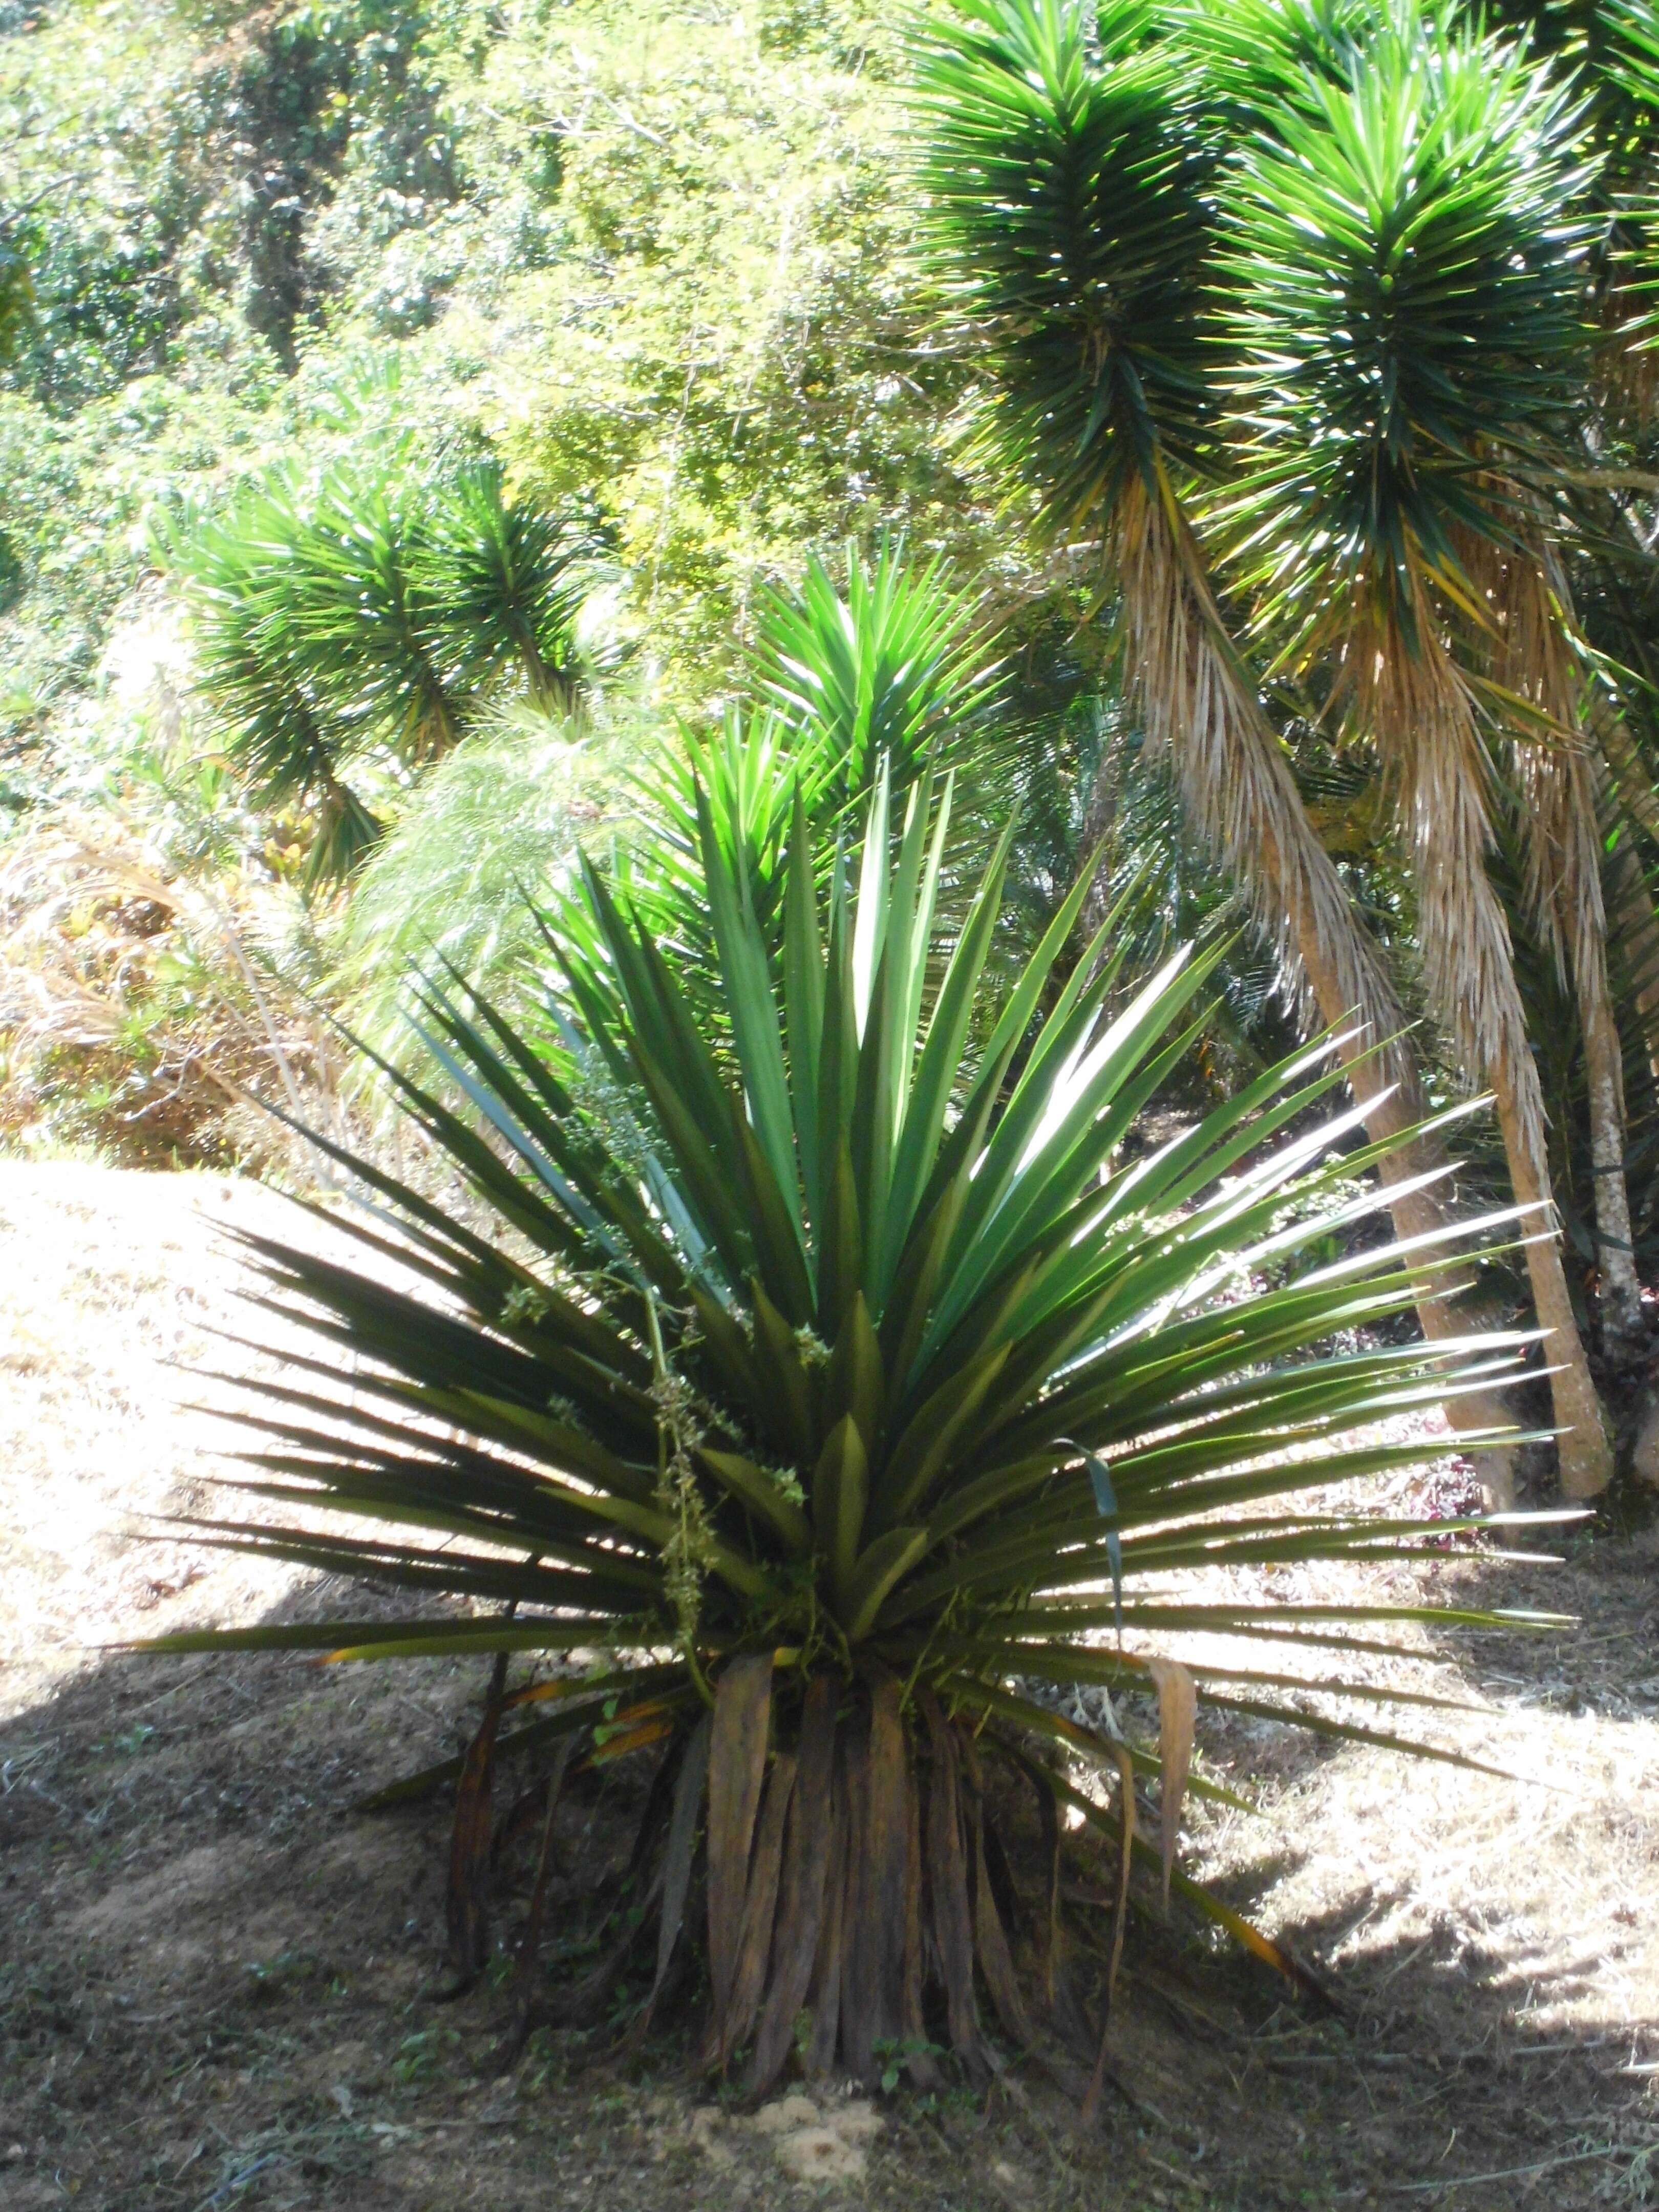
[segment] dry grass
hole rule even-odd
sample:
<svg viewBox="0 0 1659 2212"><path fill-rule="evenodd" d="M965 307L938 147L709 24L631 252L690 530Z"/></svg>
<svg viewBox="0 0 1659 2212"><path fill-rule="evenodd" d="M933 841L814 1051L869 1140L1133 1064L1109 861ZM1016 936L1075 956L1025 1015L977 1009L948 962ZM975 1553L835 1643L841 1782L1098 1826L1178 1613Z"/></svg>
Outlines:
<svg viewBox="0 0 1659 2212"><path fill-rule="evenodd" d="M179 1512L201 1499L223 1436L184 1402L203 1395L188 1372L222 1364L245 1370L251 1356L216 1343L213 1332L246 1330L248 1316L234 1297L240 1267L226 1231L288 1228L295 1210L261 1186L222 1176L144 1174L64 1162L0 1163L0 1244L6 1259L0 1306L0 1713L20 1711L83 1664L84 1648L131 1632L160 1632L178 1620L255 1615L282 1595L287 1577L261 1563L217 1558L172 1543L134 1544L131 1534L147 1516Z"/></svg>
<svg viewBox="0 0 1659 2212"><path fill-rule="evenodd" d="M831 2201L927 2212L1008 2204L1125 2212L1165 2206L1637 2206L1659 2200L1659 2075L1634 2071L1659 2059L1659 1552L1651 1537L1596 1540L1557 1571L1443 1563L1429 1571L1446 1594L1582 1612L1577 1634L1470 1639L1374 1665L1468 1698L1478 1747L1549 1788L1413 1764L1373 1747L1310 1747L1242 1717L1208 1735L1211 1771L1260 1786L1264 1817L1194 1820L1189 1855L1325 1976L1336 2003L1309 2009L1186 1931L1135 1930L1107 2137L1082 2144L1038 2085L861 2110L836 2097L781 2101L754 2120L699 2103L672 2051L595 2075L569 2040L547 2044L507 2082L479 2077L501 2000L489 1990L440 2006L443 1805L366 1821L348 1808L362 1788L459 1743L477 1691L477 1669L396 1664L345 1674L279 1658L163 1662L99 1657L84 1647L178 1624L342 1609L343 1593L279 1568L131 1540L137 1517L198 1503L222 1437L179 1401L198 1394L174 1368L247 1362L211 1334L242 1327L222 1226L300 1223L274 1194L223 1177L148 1176L62 1164L0 1164L0 2202L21 2212L70 2200L119 2212L216 2212L225 2207L612 2207L617 2212ZM622 1808L599 1794L573 1801L562 1846L573 1859L612 1848ZM1334 1595L1344 1576L1330 1568L1267 1576L1287 1597ZM1378 1596L1395 1571L1367 1571Z"/></svg>

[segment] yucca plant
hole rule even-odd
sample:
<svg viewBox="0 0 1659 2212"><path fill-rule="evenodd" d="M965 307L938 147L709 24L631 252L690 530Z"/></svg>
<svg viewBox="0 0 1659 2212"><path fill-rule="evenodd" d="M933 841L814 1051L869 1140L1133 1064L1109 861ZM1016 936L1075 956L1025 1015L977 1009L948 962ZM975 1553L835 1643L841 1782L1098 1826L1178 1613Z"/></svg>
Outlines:
<svg viewBox="0 0 1659 2212"><path fill-rule="evenodd" d="M1194 52L1145 0L959 0L916 32L915 69L922 274L951 329L977 342L988 372L976 450L995 476L1036 492L1048 531L1068 544L1096 535L1103 552L1101 602L1116 607L1127 678L1151 749L1168 754L1189 823L1242 888L1304 1011L1345 1036L1373 1138L1398 1134L1418 1116L1414 1074L1390 980L1302 805L1285 748L1228 626L1197 524L1208 482L1224 468L1222 356L1211 323L1216 191L1243 73ZM1407 1155L1397 1152L1387 1171L1401 1181L1394 1218L1402 1237L1431 1232L1441 1216ZM1298 66L1317 27L1256 42L1264 65L1253 100ZM1456 1333L1461 1323L1431 1300L1421 1315L1426 1331ZM1385 1050L1367 1055L1354 1014Z"/></svg>
<svg viewBox="0 0 1659 2212"><path fill-rule="evenodd" d="M312 481L280 468L245 487L219 512L179 534L169 552L187 582L201 690L221 716L229 754L258 796L313 802L319 813L313 875L343 875L362 860L381 826L344 782L352 763L374 759L404 775L447 752L486 698L515 676L539 704L568 713L584 680L574 635L588 547L581 532L529 503L505 497L499 465L486 461L428 476L402 450L386 465L342 462Z"/></svg>
<svg viewBox="0 0 1659 2212"><path fill-rule="evenodd" d="M310 867L316 878L351 872L376 841L383 826L344 779L340 741L329 708L288 620L286 603L295 592L294 552L305 526L284 485L275 480L246 492L229 513L204 521L176 551L187 573L194 611L197 678L222 719L235 768L256 797L268 804L298 803L312 810L318 822Z"/></svg>
<svg viewBox="0 0 1659 2212"><path fill-rule="evenodd" d="M775 966L783 957L783 890L793 805L803 807L822 868L828 868L838 836L859 820L878 766L899 799L923 770L955 769L961 837L943 869L945 887L977 871L988 842L985 823L1006 817L1018 779L1018 733L996 723L1000 667L995 633L941 560L917 562L901 538L883 537L872 555L847 545L842 586L815 555L799 586L767 593L745 671L756 701L727 703L714 727L662 740L639 777L648 834L620 847L616 861L635 909L653 929L705 1018L718 1031L722 1018L716 945L711 930L702 852L705 831L712 835L728 868L743 866L753 912ZM582 912L567 915L572 931L586 935Z"/></svg>
<svg viewBox="0 0 1659 2212"><path fill-rule="evenodd" d="M812 556L798 591L772 592L763 608L752 670L763 696L822 757L831 789L842 799L864 798L883 762L897 787L945 750L970 755L969 738L995 702L999 672L975 598L955 583L941 559L920 565L908 558L903 539L884 537L868 560L852 544L845 551L845 585L840 588L822 560Z"/></svg>
<svg viewBox="0 0 1659 2212"><path fill-rule="evenodd" d="M1386 974L1307 815L1258 689L1273 685L1279 720L1311 716L1381 751L1398 794L1402 842L1417 864L1421 949L1431 1000L1468 1079L1494 1089L1516 1196L1541 1210L1550 1202L1543 1115L1502 912L1485 872L1495 823L1490 749L1503 744L1527 790L1533 919L1571 966L1604 1077L1595 1083L1604 1346L1640 1341L1640 1292L1629 1257L1592 773L1564 766L1588 751L1585 672L1561 556L1567 486L1590 471L1592 298L1608 221L1583 88L1469 11L1409 0L1257 0L1218 10L1187 0L959 0L917 38L927 265L942 309L981 341L990 375L982 452L1000 475L1037 493L1054 527L1098 530L1146 734L1171 752L1188 817L1249 892L1256 915L1328 1024L1356 1007L1378 1034L1402 1027ZM1605 1487L1613 1464L1558 1253L1546 1238L1528 1249L1535 1309L1550 1334L1563 1481L1577 1495ZM1408 1118L1405 1088L1378 1098L1376 1066L1355 1073L1376 1137ZM1396 1205L1402 1235L1421 1224L1421 1199ZM1456 1324L1428 1305L1425 1331Z"/></svg>
<svg viewBox="0 0 1659 2212"><path fill-rule="evenodd" d="M1572 91L1500 40L1403 6L1382 15L1346 82L1309 78L1300 103L1282 102L1234 163L1224 194L1224 335L1232 346L1245 476L1232 501L1245 586L1285 665L1331 685L1397 779L1405 842L1417 870L1419 929L1426 983L1468 1071L1493 1088L1516 1195L1531 1205L1550 1197L1544 1112L1506 921L1485 863L1492 839L1487 745L1529 703L1568 744L1576 714L1537 502L1528 487L1569 441L1585 373L1582 116ZM1552 1336L1563 1481L1578 1495L1605 1487L1612 1463L1556 1246L1541 1239L1528 1251L1534 1305ZM1540 763L1563 803L1535 806L1551 891L1605 998L1604 941L1592 806L1570 899L1561 860L1575 852L1569 782ZM1483 680L1496 633L1501 687Z"/></svg>
<svg viewBox="0 0 1659 2212"><path fill-rule="evenodd" d="M583 532L527 500L507 497L500 462L492 459L466 464L438 486L435 496L416 520L410 556L410 573L429 610L449 690L466 698L516 672L521 673L536 706L568 714L578 703L585 678L574 634L586 586L582 568L592 551Z"/></svg>
<svg viewBox="0 0 1659 2212"><path fill-rule="evenodd" d="M1324 1486L1409 1465L1425 1449L1375 1425L1512 1370L1517 1340L1316 1348L1400 1313L1447 1255L1382 1246L1309 1268L1297 1256L1376 1212L1352 1115L1309 1126L1338 1077L1310 1051L1132 1164L1119 1146L1187 1046L1215 952L1174 959L1111 1021L1112 919L1042 1020L1033 1018L1084 896L1079 886L963 1065L1004 882L1006 838L958 933L935 943L935 889L950 799L923 776L895 842L879 777L860 849L825 883L799 807L785 873L786 959L774 981L743 872L704 827L705 896L720 950L727 1044L712 1051L654 938L593 874L586 890L616 992L592 994L577 958L550 986L557 1054L534 1051L487 1000L426 983L416 1017L437 1066L477 1109L469 1123L407 1076L391 1077L425 1135L471 1188L465 1218L330 1146L376 1200L362 1272L257 1236L264 1309L311 1330L316 1351L260 1392L247 1486L293 1523L209 1522L207 1541L504 1611L175 1635L153 1649L321 1650L338 1659L498 1654L484 1724L469 1753L415 1783L460 1778L450 1924L463 1972L481 1966L490 1762L508 1753L657 1760L609 1948L565 2002L565 2018L603 2018L632 1960L638 2033L696 1953L710 1992L701 2055L762 2090L790 2057L872 2081L896 2051L925 2077L930 2042L981 2055L984 1999L1008 2037L1044 2041L1048 1979L1065 1921L1052 1862L1044 1902L1021 1899L999 1838L995 1773L1035 1790L1053 1855L1073 1813L1121 1851L1110 1947L1121 1950L1135 1857L1270 1958L1273 1948L1171 1866L1197 1698L1349 1739L1401 1741L1298 1703L1304 1688L1382 1703L1408 1695L1334 1674L1166 1662L1147 1640L1201 1629L1332 1651L1432 1607L1282 1605L1254 1592L1183 1596L1182 1569L1414 1553L1419 1525L1320 1501ZM1058 1685L1129 1691L1159 1688L1158 1747L1062 1718L1046 1694ZM1136 1791L1160 1790L1162 1853L1137 1831ZM511 1657L581 1664L509 1690ZM319 1530L319 1512L371 1524L360 1534Z"/></svg>

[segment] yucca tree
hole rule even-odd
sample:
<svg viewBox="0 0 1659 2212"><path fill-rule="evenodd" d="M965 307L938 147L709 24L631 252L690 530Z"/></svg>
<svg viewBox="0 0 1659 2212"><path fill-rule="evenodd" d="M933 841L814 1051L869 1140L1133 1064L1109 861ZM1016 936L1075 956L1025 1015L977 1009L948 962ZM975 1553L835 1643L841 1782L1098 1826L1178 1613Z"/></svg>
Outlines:
<svg viewBox="0 0 1659 2212"><path fill-rule="evenodd" d="M930 2039L973 2063L987 1997L1003 2033L1042 2045L1050 1987L1067 1984L1052 1871L1045 1904L1018 1898L998 1839L998 1771L1035 1793L1054 1851L1060 1813L1116 1843L1119 1951L1137 1856L1136 1787L1158 1791L1166 1884L1189 1753L1193 1699L1363 1741L1402 1739L1320 1716L1267 1647L1364 1640L1381 1620L1435 1617L1402 1598L1380 1608L1182 1594L1182 1570L1356 1556L1409 1561L1422 1531L1319 1494L1419 1458L1376 1425L1512 1371L1518 1339L1430 1349L1363 1334L1410 1306L1441 1249L1361 1248L1310 1266L1380 1205L1354 1114L1310 1125L1341 1076L1324 1046L1274 1070L1226 1105L1131 1164L1119 1141L1187 1048L1215 953L1175 959L1113 1020L1110 920L1044 1018L1036 1018L1084 888L1077 889L995 1014L981 1051L968 1046L1003 892L1006 837L959 931L936 938L950 796L923 775L891 836L879 775L861 848L825 877L798 806L785 867L786 957L775 977L749 887L705 816L701 840L723 997L722 1041L713 1048L653 935L595 875L586 881L614 992L589 988L585 946L550 982L550 1027L562 1041L536 1050L485 1000L428 981L417 1020L447 1084L471 1102L465 1121L408 1076L393 1078L425 1136L470 1188L455 1212L331 1149L374 1197L361 1271L264 1237L263 1308L311 1331L313 1351L250 1414L249 1489L299 1523L209 1523L206 1540L505 1610L162 1639L173 1650L304 1650L344 1658L498 1654L484 1726L466 1759L416 1781L459 1774L450 1926L465 1973L482 1961L493 1759L655 1757L629 1886L565 2017L595 2021L637 1959L636 2033L696 1953L709 1998L700 2051L758 2093L794 2052L811 2069L875 2080L895 2051L930 2072ZM1158 1687L1157 1743L1098 1734L1060 1717L1044 1686ZM1170 1634L1264 1640L1261 1666L1159 1656ZM1183 1895L1268 1957L1273 1948L1176 1872ZM591 1664L509 1688L508 1662L590 1657ZM1317 1673L1315 1685L1387 1706L1394 1693ZM317 1516L356 1517L362 1534L326 1533Z"/></svg>
<svg viewBox="0 0 1659 2212"><path fill-rule="evenodd" d="M1401 1015L1384 969L1302 805L1289 758L1228 629L1194 524L1192 501L1219 466L1220 389L1208 308L1216 176L1224 149L1202 69L1178 40L1152 35L1156 17L1144 0L966 0L916 34L915 70L925 210L922 264L947 313L981 339L993 384L978 449L995 476L1040 492L1047 525L1059 538L1097 534L1121 607L1127 664L1150 744L1170 756L1189 820L1243 889L1305 1012L1350 1039L1351 1079L1374 1138L1400 1134L1421 1112ZM1396 1228L1406 1237L1431 1232L1443 1216L1415 1172L1426 1162L1403 1151L1389 1158ZM1431 1297L1420 1316L1428 1334L1456 1334L1457 1321Z"/></svg>
<svg viewBox="0 0 1659 2212"><path fill-rule="evenodd" d="M522 676L533 705L568 715L578 705L585 678L575 634L586 591L583 565L592 550L584 532L525 498L507 497L499 460L471 460L438 483L434 495L410 518L410 575L434 630L448 692L465 700L516 673Z"/></svg>
<svg viewBox="0 0 1659 2212"><path fill-rule="evenodd" d="M1547 686L1558 716L1569 710L1542 659L1560 644L1560 610L1550 606L1528 480L1568 447L1588 367L1579 111L1570 88L1479 28L1433 23L1407 6L1382 15L1340 74L1309 73L1232 162L1222 191L1223 331L1235 350L1234 394L1247 476L1231 506L1258 626L1307 680L1320 677L1389 763L1417 873L1420 947L1429 989L1472 1074L1492 1084L1516 1199L1540 1208L1550 1200L1544 1114L1504 915L1485 864L1492 839L1491 740L1505 728L1480 680L1483 634L1498 629L1509 703ZM1564 1486L1574 1495L1605 1487L1612 1462L1555 1241L1542 1237L1528 1248L1534 1304L1550 1336ZM1557 789L1538 824L1540 913L1568 911L1576 958L1605 1003L1605 931L1595 869L1576 866L1575 782L1545 771Z"/></svg>
<svg viewBox="0 0 1659 2212"><path fill-rule="evenodd" d="M1515 912L1556 960L1559 982L1576 997L1589 1077L1586 1105L1595 1171L1601 1351L1614 1369L1641 1357L1644 1332L1624 1166L1625 1121L1598 855L1608 815L1604 744L1614 712L1578 629L1563 540L1586 535L1575 507L1601 472L1583 468L1604 434L1594 409L1598 392L1642 391L1659 122L1650 11L1625 0L1570 0L1492 11L1525 40L1486 39L1477 13L1349 1L1334 9L1259 0L1243 9L1182 11L1183 34L1204 58L1215 99L1248 136L1237 177L1267 141L1298 172L1279 185L1290 265L1242 394L1247 410L1266 385L1304 386L1280 448L1317 436L1328 485L1332 422L1306 391L1316 354L1328 394L1345 381L1354 482L1364 477L1367 437L1389 447L1364 550L1357 532L1328 566L1358 583L1368 565L1419 562L1425 617L1440 619L1443 650L1413 646L1413 621L1387 618L1380 629L1429 664L1463 734L1439 749L1477 764L1481 842L1490 851L1513 808L1524 856ZM1442 985L1486 1004L1480 944L1503 957L1499 919L1491 907L1468 924L1462 985ZM1289 295L1322 266L1326 298L1288 355L1273 350L1293 314ZM1350 678L1378 637L1358 641L1353 605L1328 611L1326 640L1341 635ZM1261 235L1249 234L1234 270L1251 322ZM1591 1447L1568 1475L1586 1490L1604 1479L1607 1456ZM1511 789L1500 790L1482 755L1504 737ZM1304 535L1319 501L1310 472L1301 487ZM1468 1064L1482 1065L1467 1021L1453 1013ZM1391 772L1409 787L1387 729L1376 726ZM1536 1166L1541 1129L1526 1103L1521 1108ZM1393 380L1389 407L1367 406L1380 376ZM1459 258L1472 239L1486 258Z"/></svg>
<svg viewBox="0 0 1659 2212"><path fill-rule="evenodd" d="M1659 24L1650 0L1501 0L1487 16L1575 81L1583 105L1595 171L1589 197L1595 218L1591 260L1592 301L1601 336L1597 368L1618 397L1643 403L1650 396L1654 361L1650 343L1659 239Z"/></svg>
<svg viewBox="0 0 1659 2212"><path fill-rule="evenodd" d="M244 493L232 514L210 519L197 528L184 554L193 606L198 678L224 722L238 772L266 804L297 803L311 811L317 823L309 866L318 879L350 873L381 833L382 824L343 779L341 745L313 678L285 621L286 604L295 587L290 562L304 530L301 518L283 484L274 482Z"/></svg>
<svg viewBox="0 0 1659 2212"><path fill-rule="evenodd" d="M280 469L246 486L170 549L189 592L200 687L222 721L231 757L261 796L313 801L319 811L313 874L344 874L359 861L380 827L345 782L353 763L378 757L407 774L448 750L483 696L517 675L538 702L568 712L582 683L574 632L582 596L583 533L530 504L505 498L499 465L483 461L432 477L402 452L386 466L342 462L312 481Z"/></svg>
<svg viewBox="0 0 1659 2212"><path fill-rule="evenodd" d="M1423 958L1431 996L1471 1077L1496 1091L1516 1195L1549 1218L1542 1112L1501 907L1486 878L1495 745L1516 747L1534 794L1531 890L1591 1006L1607 1004L1605 945L1585 776L1559 763L1583 750L1583 673L1554 543L1559 471L1575 459L1589 372L1587 159L1574 93L1513 45L1403 1L1325 8L1276 0L1220 11L1045 0L969 0L922 39L918 63L933 271L951 304L985 338L996 386L985 448L1002 475L1038 486L1057 525L1100 531L1147 726L1180 763L1188 810L1246 883L1329 1019L1342 1001L1387 1025L1395 1019L1376 958L1313 830L1236 635L1274 681L1385 754L1417 866ZM1534 1300L1551 1335L1564 1482L1577 1495L1605 1486L1613 1462L1558 1250L1542 1236L1528 1253ZM1608 1342L1637 1320L1636 1290L1619 1226L1617 1098L1604 1085ZM1200 538L1226 582L1224 603L1208 583Z"/></svg>

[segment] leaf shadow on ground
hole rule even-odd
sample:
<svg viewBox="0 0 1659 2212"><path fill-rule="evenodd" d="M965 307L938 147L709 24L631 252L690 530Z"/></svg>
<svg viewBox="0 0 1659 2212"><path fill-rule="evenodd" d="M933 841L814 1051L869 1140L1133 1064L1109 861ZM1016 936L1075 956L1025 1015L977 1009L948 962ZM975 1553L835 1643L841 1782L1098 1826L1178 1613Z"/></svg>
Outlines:
<svg viewBox="0 0 1659 2212"><path fill-rule="evenodd" d="M609 2203L629 2212L784 2200L796 2188L760 2136L711 2137L693 2108L704 2097L672 2038L624 2067L586 2068L581 2046L547 2039L508 2081L482 2072L505 2002L492 1988L439 2004L448 1805L441 1799L372 1817L349 1810L363 1790L459 1747L477 1711L479 1663L323 1668L278 1654L165 1660L105 1654L0 1729L0 1881L9 1930L0 1961L0 2173L16 2212L76 2196L113 2211L316 2203L345 2209ZM1620 1804L1617 1773L1581 1813L1579 1866L1571 1869L1571 1820L1516 1810L1518 1787L1441 1770L1401 1775L1391 1753L1318 1745L1279 1737L1218 1747L1220 1762L1266 1776L1263 1821L1194 1833L1194 1850L1236 1904L1262 1917L1325 1983L1330 2003L1295 1996L1262 1968L1151 1913L1132 1926L1105 2130L1086 2143L1036 2074L1017 2067L989 2099L891 2100L854 2191L858 2203L928 2212L1015 2202L1040 2206L1437 2204L1633 2205L1659 2200L1659 2125L1650 2076L1626 2070L1659 2055L1613 1954L1650 1918L1659 1838L1646 1806ZM1504 1570L1489 1596L1596 1614L1578 1641L1500 1637L1460 1645L1462 1678L1502 1716L1504 1740L1654 1729L1632 1688L1659 1670L1650 1641L1655 1563L1646 1545L1595 1552L1553 1575ZM618 1848L643 1783L625 1774L562 1814L561 1846L571 1863ZM374 1613L374 1591L307 1581L266 1610L271 1621ZM1040 1872L1015 1820L1016 1863L1036 1893ZM1621 1899L1620 1872L1639 1861L1650 1880ZM510 1937L524 1901L508 1885L501 1927ZM1488 1570L1456 1570L1472 1600Z"/></svg>

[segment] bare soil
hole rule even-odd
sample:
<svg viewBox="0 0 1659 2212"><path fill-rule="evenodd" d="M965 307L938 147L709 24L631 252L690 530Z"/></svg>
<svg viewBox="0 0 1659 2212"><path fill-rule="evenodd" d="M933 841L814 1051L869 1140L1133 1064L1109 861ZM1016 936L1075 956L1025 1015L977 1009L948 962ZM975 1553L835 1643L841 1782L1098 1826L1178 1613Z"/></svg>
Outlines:
<svg viewBox="0 0 1659 2212"><path fill-rule="evenodd" d="M137 1659L97 1647L182 1625L373 1612L372 1593L134 1534L149 1515L210 1510L225 1432L187 1408L192 1370L247 1370L256 1358L211 1334L264 1331L234 1299L239 1263L225 1227L327 1236L268 1192L223 1178L0 1163L0 2205L16 2212L70 2202L118 2212L319 2206L343 2212L854 2204L931 2212L1007 2205L1144 2212L1144 2208L1638 2206L1659 2202L1659 1551L1653 1531L1575 1534L1558 1568L1441 1561L1420 1577L1443 1595L1578 1613L1575 1632L1443 1638L1370 1665L1376 1679L1429 1682L1476 1710L1423 1727L1534 1782L1470 1774L1355 1741L1328 1746L1236 1714L1205 1738L1206 1771L1259 1795L1260 1816L1192 1817L1185 1857L1316 1971L1332 2001L1316 2003L1185 1925L1134 1924L1104 2125L1085 2141L1064 2103L1017 2065L990 2094L866 2099L798 2087L747 2114L692 2080L672 2041L623 2065L595 2066L580 2039L543 2036L508 2079L485 2070L506 2001L493 1987L443 2003L444 1802L370 1816L349 1809L362 1791L459 1747L475 1720L481 1670L398 1662L348 1672L283 1657ZM627 1775L569 1800L559 1847L573 1868L626 1831ZM1333 1595L1358 1574L1267 1577L1285 1595ZM1393 1589L1393 1570L1369 1568L1365 1595Z"/></svg>

